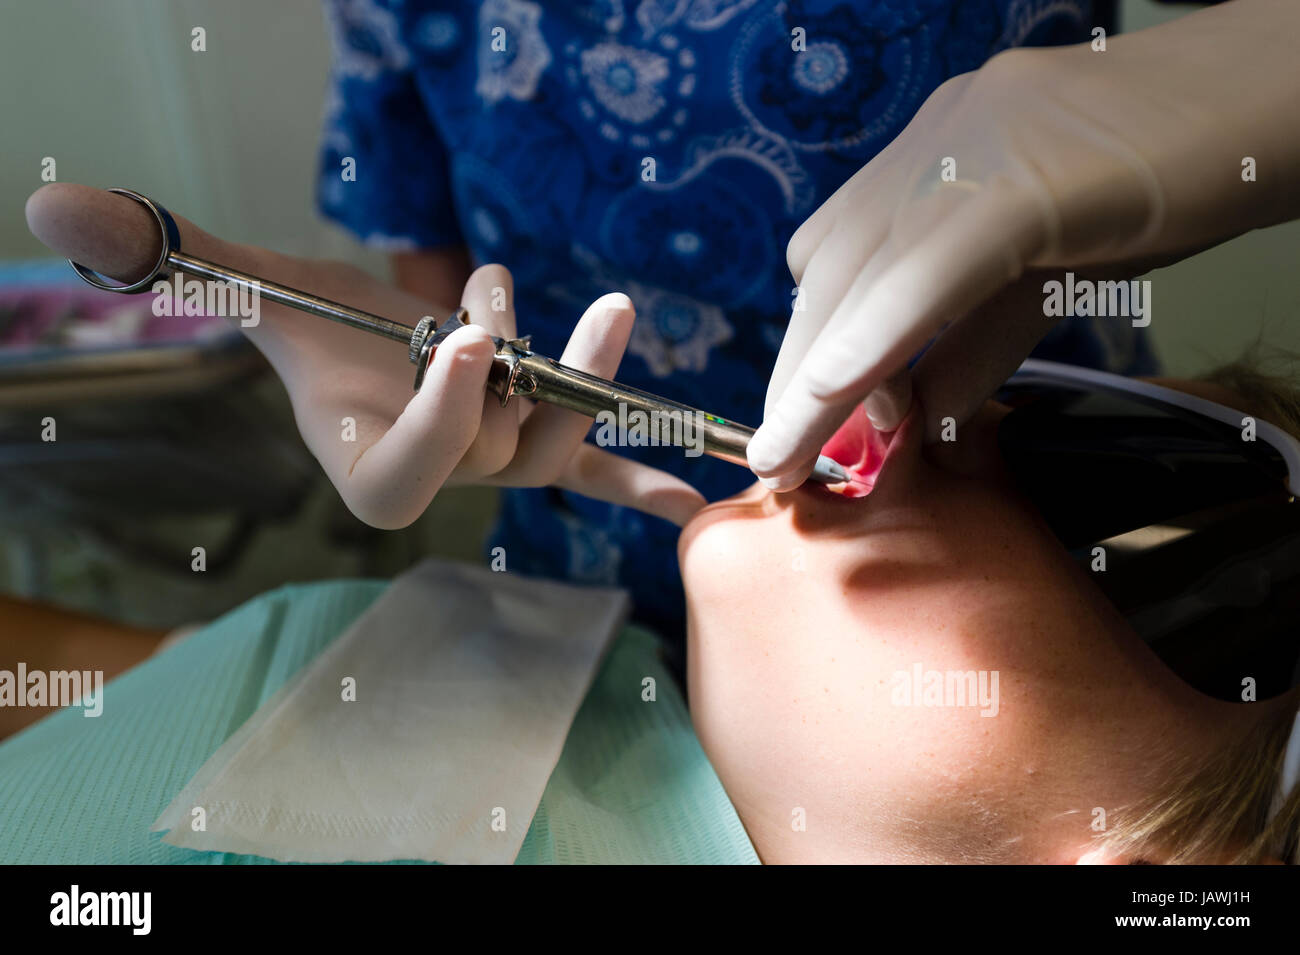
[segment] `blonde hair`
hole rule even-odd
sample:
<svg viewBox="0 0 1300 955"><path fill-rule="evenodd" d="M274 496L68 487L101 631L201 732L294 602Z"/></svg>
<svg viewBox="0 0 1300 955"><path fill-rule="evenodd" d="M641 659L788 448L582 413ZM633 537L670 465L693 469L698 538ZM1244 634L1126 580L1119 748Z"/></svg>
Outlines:
<svg viewBox="0 0 1300 955"><path fill-rule="evenodd" d="M1277 795L1281 765L1295 718L1297 705L1284 707L1257 726L1239 743L1209 756L1190 754L1174 761L1170 768L1171 783L1146 800L1111 813L1111 827L1093 839L1107 855L1134 863L1155 862L1166 864L1256 864L1273 857L1289 860L1295 858L1300 830L1300 786L1296 786L1275 814L1270 817Z"/></svg>
<svg viewBox="0 0 1300 955"><path fill-rule="evenodd" d="M1282 349L1257 343L1239 358L1202 376L1201 380L1220 386L1241 397L1243 406L1238 409L1270 423L1300 438L1300 356Z"/></svg>
<svg viewBox="0 0 1300 955"><path fill-rule="evenodd" d="M1296 786L1270 818L1277 797L1282 760L1292 731L1300 698L1294 690L1291 706L1282 707L1236 745L1207 757L1196 753L1175 761L1169 776L1172 782L1148 799L1111 815L1115 825L1094 839L1106 854L1133 862L1253 864L1274 857L1289 861L1300 858L1300 785ZM1241 398L1240 410L1300 437L1300 356L1258 344L1237 360L1202 376L1203 381L1223 387Z"/></svg>

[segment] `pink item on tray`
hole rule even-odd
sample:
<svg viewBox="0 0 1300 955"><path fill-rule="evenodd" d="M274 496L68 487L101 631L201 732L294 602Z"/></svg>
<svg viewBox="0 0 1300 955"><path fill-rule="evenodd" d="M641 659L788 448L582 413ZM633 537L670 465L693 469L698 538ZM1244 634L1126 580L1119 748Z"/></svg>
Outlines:
<svg viewBox="0 0 1300 955"><path fill-rule="evenodd" d="M188 342L206 342L238 332L223 319L215 316L155 315L153 311L154 295L147 293L129 297L117 296L93 289L66 285L2 285L0 289L0 352L9 353L51 348L76 351Z"/></svg>

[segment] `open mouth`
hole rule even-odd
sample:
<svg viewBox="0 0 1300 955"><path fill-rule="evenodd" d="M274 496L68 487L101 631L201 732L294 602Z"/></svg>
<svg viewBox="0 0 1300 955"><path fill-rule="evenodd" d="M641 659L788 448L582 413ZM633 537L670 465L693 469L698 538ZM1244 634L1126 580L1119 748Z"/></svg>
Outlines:
<svg viewBox="0 0 1300 955"><path fill-rule="evenodd" d="M851 475L852 481L828 488L847 498L859 498L867 496L874 487L888 454L889 448L896 432L881 433L869 423L863 404L859 403L833 436L823 447L821 452L843 466Z"/></svg>

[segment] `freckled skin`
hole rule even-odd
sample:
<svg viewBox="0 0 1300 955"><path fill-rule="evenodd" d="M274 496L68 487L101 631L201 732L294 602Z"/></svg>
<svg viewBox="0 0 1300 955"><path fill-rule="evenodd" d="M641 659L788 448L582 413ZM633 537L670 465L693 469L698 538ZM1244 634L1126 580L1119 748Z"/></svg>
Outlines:
<svg viewBox="0 0 1300 955"><path fill-rule="evenodd" d="M764 862L1072 862L1088 848L1092 808L1128 804L1161 781L1163 758L1180 746L1199 751L1238 739L1275 701L1247 706L1219 703L1186 687L1139 640L1006 481L996 451L995 428L1005 410L990 404L954 445L921 449L922 412L915 410L895 435L869 496L849 501L812 485L782 496L755 487L703 510L684 530L678 547L688 601L688 675L693 719L704 746ZM927 671L998 671L999 711L982 718L979 707L900 706L893 703L894 674L918 663ZM806 832L791 826L798 809L806 814Z"/></svg>

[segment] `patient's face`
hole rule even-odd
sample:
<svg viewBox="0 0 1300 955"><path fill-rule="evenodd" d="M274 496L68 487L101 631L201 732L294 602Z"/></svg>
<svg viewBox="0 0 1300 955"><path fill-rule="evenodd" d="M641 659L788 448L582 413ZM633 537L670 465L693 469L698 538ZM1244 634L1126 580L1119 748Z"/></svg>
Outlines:
<svg viewBox="0 0 1300 955"><path fill-rule="evenodd" d="M1070 744L1083 732L1125 747L1115 710L1131 716L1149 707L1137 689L1173 679L1137 640L1009 484L999 467L994 435L1000 411L990 405L953 446L921 447L922 422L916 409L885 448L859 417L826 450L843 463L878 475L869 496L849 500L814 486L778 496L759 487L705 509L684 529L679 549L689 608L688 672L691 708L700 737L764 861L956 861L966 857L1051 862L1060 845L1087 844L1091 807L1116 805L1134 795L1122 786L1082 777ZM962 679L966 697L942 674L975 671ZM1154 720L1168 715L1150 704Z"/></svg>

